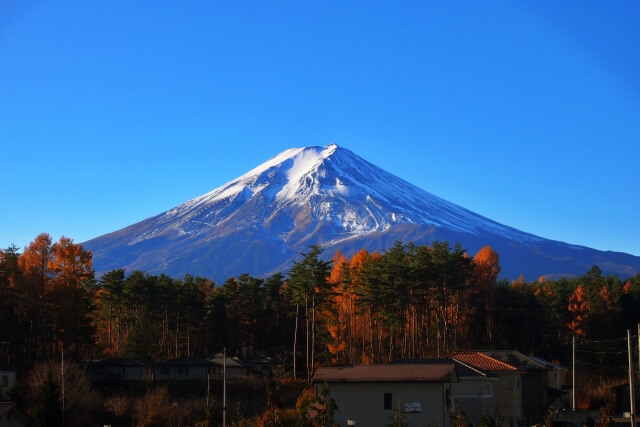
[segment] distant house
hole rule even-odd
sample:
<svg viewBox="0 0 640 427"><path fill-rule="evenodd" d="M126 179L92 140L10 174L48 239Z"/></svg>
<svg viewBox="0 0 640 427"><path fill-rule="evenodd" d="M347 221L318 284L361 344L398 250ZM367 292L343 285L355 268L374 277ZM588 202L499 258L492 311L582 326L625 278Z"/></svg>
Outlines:
<svg viewBox="0 0 640 427"><path fill-rule="evenodd" d="M282 361L274 357L261 355L262 356L255 356L244 359L243 362L245 365L251 367L256 373L271 377L272 376L278 376L282 374L284 370L283 363Z"/></svg>
<svg viewBox="0 0 640 427"><path fill-rule="evenodd" d="M9 402L0 402L0 427L30 427L36 425L33 419L26 415L15 403Z"/></svg>
<svg viewBox="0 0 640 427"><path fill-rule="evenodd" d="M15 382L16 381L17 371L15 367L10 365L0 365L0 401L8 401L10 397L9 393Z"/></svg>
<svg viewBox="0 0 640 427"><path fill-rule="evenodd" d="M452 358L435 358L433 359L401 359L393 362L393 364L434 364L453 363L459 380L459 383L452 383L450 389L451 391L449 401L449 412L455 412L457 405L461 405L465 413L468 420L474 425L478 425L480 418L486 414L494 416L496 407L495 398L493 394L493 384L499 380L498 375L467 364Z"/></svg>
<svg viewBox="0 0 640 427"><path fill-rule="evenodd" d="M155 381L159 382L170 381L206 381L207 378L215 374L215 369L217 365L210 361L205 359L190 357L182 357L158 363L154 366L154 373Z"/></svg>
<svg viewBox="0 0 640 427"><path fill-rule="evenodd" d="M567 368L553 362L534 356L528 356L534 361L540 363L540 365L546 368L547 372L548 396L548 406L552 406L557 409L565 409L571 407L568 403L569 399L569 394L563 389L566 385L566 380Z"/></svg>
<svg viewBox="0 0 640 427"><path fill-rule="evenodd" d="M252 375L252 368L236 357L224 357L223 353L218 353L212 358L208 360L215 365L211 374L211 380L216 381L222 381L224 377L224 370L226 364L226 378L228 383L232 384L240 381Z"/></svg>
<svg viewBox="0 0 640 427"><path fill-rule="evenodd" d="M329 396L334 399L338 407L335 417L335 422L343 426L351 425L372 427L389 425L395 406L402 405L405 412L405 420L411 425L435 425L445 427L450 427L450 407L451 385L458 382L454 363L443 364L405 365L363 365L344 367L327 367L319 368L313 378L317 388L321 387L326 383L329 388Z"/></svg>
<svg viewBox="0 0 640 427"><path fill-rule="evenodd" d="M109 358L90 363L89 367L91 380L94 383L119 382L140 382L153 380L153 368L137 360L126 358Z"/></svg>

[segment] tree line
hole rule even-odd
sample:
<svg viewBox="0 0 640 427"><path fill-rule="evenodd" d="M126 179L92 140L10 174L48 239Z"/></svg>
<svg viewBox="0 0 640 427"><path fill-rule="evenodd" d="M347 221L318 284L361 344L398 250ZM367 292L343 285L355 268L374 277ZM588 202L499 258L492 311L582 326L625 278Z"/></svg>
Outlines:
<svg viewBox="0 0 640 427"><path fill-rule="evenodd" d="M241 355L257 351L279 356L295 374L308 379L318 364L386 363L395 359L435 357L462 350L508 348L567 362L572 336L594 339L618 338L627 329L635 330L640 318L640 275L622 280L616 276L603 276L597 265L580 277L550 280L543 277L533 281L497 279L500 272L499 255L487 245L471 257L461 246L438 241L426 246L399 242L381 253L362 250L348 258L338 251L331 260L325 260L320 246L311 246L284 276L281 272L264 279L244 274L219 284L205 278L186 275L180 279L138 271L112 270L96 280L90 253L65 236L54 244L47 233L39 235L21 252L14 244L0 253L0 363L15 364L25 370L64 351L66 357L81 361L104 357L129 357L151 362L184 356L208 357L226 348L228 354Z"/></svg>

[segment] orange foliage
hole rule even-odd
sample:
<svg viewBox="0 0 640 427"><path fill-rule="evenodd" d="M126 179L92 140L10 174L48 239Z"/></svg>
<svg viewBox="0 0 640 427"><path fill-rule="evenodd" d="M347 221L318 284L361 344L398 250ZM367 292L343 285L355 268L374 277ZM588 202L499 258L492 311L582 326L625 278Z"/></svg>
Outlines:
<svg viewBox="0 0 640 427"><path fill-rule="evenodd" d="M589 306L586 300L586 297L583 285L579 285L572 295L570 296L569 300L568 311L574 315L574 317L567 326L576 336L586 336L586 323L589 316Z"/></svg>
<svg viewBox="0 0 640 427"><path fill-rule="evenodd" d="M476 273L478 277L485 281L495 281L501 270L498 253L489 246L483 246L476 254L473 259L476 267Z"/></svg>
<svg viewBox="0 0 640 427"><path fill-rule="evenodd" d="M605 286L603 286L599 292L599 294L606 306L607 310L608 310L612 309L613 305L610 294L609 289Z"/></svg>
<svg viewBox="0 0 640 427"><path fill-rule="evenodd" d="M46 233L42 233L35 238L24 251L18 260L18 265L24 274L26 287L28 291L38 294L43 293L49 281L49 273L48 264L51 257L52 241L50 236Z"/></svg>
<svg viewBox="0 0 640 427"><path fill-rule="evenodd" d="M78 244L74 244L72 239L62 236L60 241L54 244L51 252L52 256L48 263L48 268L57 279L58 285L77 286L82 282L93 278L94 274L92 267L92 255L90 251L84 250L82 246Z"/></svg>

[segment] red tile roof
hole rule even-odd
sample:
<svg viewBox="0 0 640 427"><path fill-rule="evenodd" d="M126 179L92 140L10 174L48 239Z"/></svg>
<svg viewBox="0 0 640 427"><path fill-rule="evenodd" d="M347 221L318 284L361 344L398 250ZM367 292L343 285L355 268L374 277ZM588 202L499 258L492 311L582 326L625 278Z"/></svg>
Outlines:
<svg viewBox="0 0 640 427"><path fill-rule="evenodd" d="M454 363L447 364L421 365L362 365L343 367L325 367L319 368L314 377L314 382L321 382L325 381L330 382L458 382Z"/></svg>
<svg viewBox="0 0 640 427"><path fill-rule="evenodd" d="M516 367L484 354L477 352L458 352L460 353L455 353L450 356L451 358L483 370L492 371L517 371Z"/></svg>

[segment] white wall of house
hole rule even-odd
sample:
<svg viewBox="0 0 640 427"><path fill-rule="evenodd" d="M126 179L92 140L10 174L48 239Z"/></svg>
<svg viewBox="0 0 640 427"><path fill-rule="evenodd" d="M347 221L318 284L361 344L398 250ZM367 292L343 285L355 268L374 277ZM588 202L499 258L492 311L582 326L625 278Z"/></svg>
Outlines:
<svg viewBox="0 0 640 427"><path fill-rule="evenodd" d="M412 412L406 413L405 420L412 426L422 426L433 425L445 427L450 427L450 419L445 400L445 388L449 388L449 384L434 383L401 382L395 383L357 383L349 382L345 383L329 383L329 396L335 400L338 407L334 421L342 426L348 426L347 420L354 420L356 426L377 427L387 426L390 422L393 415L393 409L399 402ZM323 384L318 384L319 388Z"/></svg>

